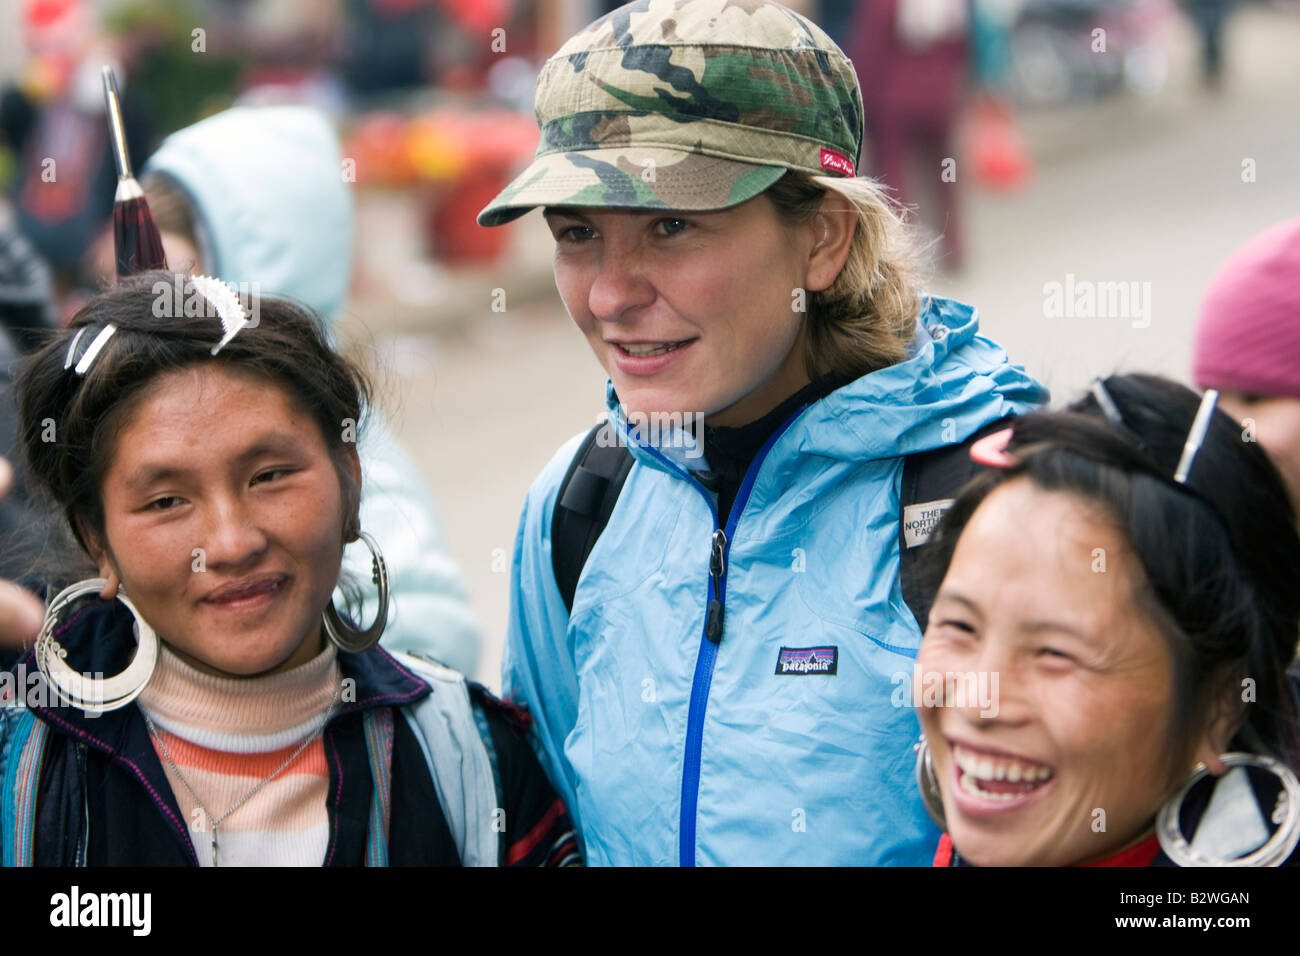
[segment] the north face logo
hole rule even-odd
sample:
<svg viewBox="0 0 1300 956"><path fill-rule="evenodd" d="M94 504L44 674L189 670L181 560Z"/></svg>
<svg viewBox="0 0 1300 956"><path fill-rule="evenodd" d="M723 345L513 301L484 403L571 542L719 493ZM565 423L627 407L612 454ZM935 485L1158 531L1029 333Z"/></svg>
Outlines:
<svg viewBox="0 0 1300 956"><path fill-rule="evenodd" d="M821 646L808 648L780 648L775 673L779 675L795 675L818 674L833 675L837 673L838 648L834 646Z"/></svg>

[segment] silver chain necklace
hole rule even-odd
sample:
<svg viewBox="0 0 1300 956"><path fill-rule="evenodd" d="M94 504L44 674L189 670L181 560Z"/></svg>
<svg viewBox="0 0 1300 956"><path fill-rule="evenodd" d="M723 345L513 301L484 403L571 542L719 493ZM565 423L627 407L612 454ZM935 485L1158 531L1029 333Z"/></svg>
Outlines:
<svg viewBox="0 0 1300 956"><path fill-rule="evenodd" d="M151 718L141 709L147 726L168 764L203 815L203 819L210 821L211 845L214 869L218 867L218 826L228 818L297 759L300 754L322 733L341 705L342 693L335 697L321 724L310 733L281 765L242 796L221 816L214 819L187 781L174 761Z"/></svg>

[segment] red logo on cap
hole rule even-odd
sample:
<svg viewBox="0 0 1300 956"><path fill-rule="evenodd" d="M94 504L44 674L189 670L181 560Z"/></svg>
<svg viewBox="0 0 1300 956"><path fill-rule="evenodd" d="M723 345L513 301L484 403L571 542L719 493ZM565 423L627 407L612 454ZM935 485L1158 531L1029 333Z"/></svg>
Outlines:
<svg viewBox="0 0 1300 956"><path fill-rule="evenodd" d="M820 151L820 164L822 168L835 171L849 177L854 177L854 164L847 156L832 150L823 147Z"/></svg>

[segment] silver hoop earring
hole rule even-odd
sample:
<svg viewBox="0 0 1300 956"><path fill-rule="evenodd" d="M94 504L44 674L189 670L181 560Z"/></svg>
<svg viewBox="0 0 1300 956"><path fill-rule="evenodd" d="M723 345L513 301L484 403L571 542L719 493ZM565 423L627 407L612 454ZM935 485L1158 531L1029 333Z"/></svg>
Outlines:
<svg viewBox="0 0 1300 956"><path fill-rule="evenodd" d="M38 669L59 700L86 713L100 714L121 708L135 700L149 682L158 660L160 643L155 631L147 623L127 596L119 589L117 599L129 609L134 618L134 629L138 646L131 663L120 674L107 678L98 678L78 673L65 662L66 652L53 637L61 613L77 599L101 591L108 583L103 577L80 581L62 590L49 605L42 628L35 645L35 656Z"/></svg>
<svg viewBox="0 0 1300 956"><path fill-rule="evenodd" d="M925 734L921 734L919 740L914 746L917 756L916 773L917 783L924 807L928 814L940 829L946 830L946 822L941 794L934 769L931 751Z"/></svg>
<svg viewBox="0 0 1300 956"><path fill-rule="evenodd" d="M346 622L334 607L332 599L324 611L323 620L328 638L341 650L348 653L361 653L373 647L379 642L387 622L390 589L388 572L381 552L374 538L365 532L359 532L359 538L366 544L372 555L372 582L378 587L379 605L375 619L368 629L362 631Z"/></svg>
<svg viewBox="0 0 1300 956"><path fill-rule="evenodd" d="M1190 791L1210 773L1205 765L1199 765L1185 784L1157 813L1156 834L1163 851L1177 866L1278 867L1285 862L1300 843L1300 782L1290 768L1274 758L1247 753L1226 753L1219 758L1232 769L1215 784L1216 792L1205 812L1191 843L1184 837L1180 822L1182 805ZM1244 767L1255 767L1266 770L1278 777L1283 787L1272 815L1277 828L1265 842L1240 857L1219 858L1191 845L1215 843L1216 820L1211 815L1226 822L1223 829L1238 834L1243 830L1241 813L1254 813L1245 819L1248 826L1258 820L1258 829L1265 825L1258 819L1259 807ZM1216 810L1216 799L1219 786L1226 786L1229 796L1225 796ZM1199 838L1205 825L1211 828L1208 838Z"/></svg>

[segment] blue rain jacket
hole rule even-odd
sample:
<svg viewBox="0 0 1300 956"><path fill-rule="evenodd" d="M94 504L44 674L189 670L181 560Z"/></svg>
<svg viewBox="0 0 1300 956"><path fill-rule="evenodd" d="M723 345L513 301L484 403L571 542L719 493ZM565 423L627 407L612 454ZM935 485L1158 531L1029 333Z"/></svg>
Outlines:
<svg viewBox="0 0 1300 956"><path fill-rule="evenodd" d="M716 528L716 499L689 472L708 468L698 449L662 430L657 447L628 438L635 461L619 500L580 577L568 615L552 571L550 535L556 494L582 436L561 448L530 489L519 525L513 567L511 616L503 663L505 692L532 709L540 758L579 824L590 864L930 865L939 837L916 792L914 744L919 732L908 683L921 636L899 584L899 506L903 456L964 440L983 425L1046 403L1048 393L995 343L977 334L977 311L954 300L926 299L908 360L860 378L798 411L759 451L739 491L725 530ZM809 653L834 658L834 672L780 672L779 661L807 659ZM723 634L717 644L704 637L707 608L716 599L722 606ZM609 384L608 411L623 435L632 434ZM725 534L721 575L709 573L718 530Z"/></svg>

